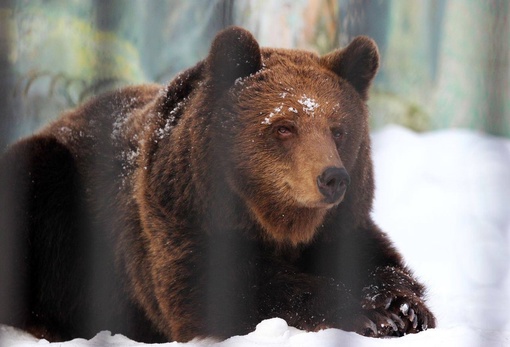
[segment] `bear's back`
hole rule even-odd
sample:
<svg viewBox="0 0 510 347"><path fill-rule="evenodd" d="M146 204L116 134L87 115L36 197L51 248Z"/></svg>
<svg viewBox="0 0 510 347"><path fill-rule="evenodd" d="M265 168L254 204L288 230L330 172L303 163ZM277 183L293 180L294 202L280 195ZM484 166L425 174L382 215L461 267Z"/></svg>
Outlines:
<svg viewBox="0 0 510 347"><path fill-rule="evenodd" d="M132 126L139 126L138 122L134 121L140 111L156 98L161 86L155 85L144 85L132 86L106 93L93 98L82 105L63 114L54 122L40 132L42 136L52 137L65 146L78 158L83 158L88 156L112 154L111 150L116 147L120 148L133 141L128 135L139 129L133 129Z"/></svg>

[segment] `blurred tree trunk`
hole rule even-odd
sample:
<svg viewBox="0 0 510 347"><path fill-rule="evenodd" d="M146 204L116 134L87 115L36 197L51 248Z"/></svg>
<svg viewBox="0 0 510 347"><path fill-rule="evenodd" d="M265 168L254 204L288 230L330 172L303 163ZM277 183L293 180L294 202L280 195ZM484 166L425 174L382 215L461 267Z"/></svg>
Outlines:
<svg viewBox="0 0 510 347"><path fill-rule="evenodd" d="M4 150L6 146L12 139L14 125L20 121L16 118L19 111L20 107L14 96L14 92L16 84L16 78L13 66L13 61L15 58L15 44L16 40L15 35L14 15L13 10L14 4L14 0L0 0L0 154Z"/></svg>
<svg viewBox="0 0 510 347"><path fill-rule="evenodd" d="M510 34L510 8L508 0L495 1L489 11L489 25L487 29L490 39L487 56L486 75L486 85L490 86L487 97L487 116L485 119L485 130L493 134L510 136Z"/></svg>
<svg viewBox="0 0 510 347"><path fill-rule="evenodd" d="M449 0L447 4L445 19L444 34L442 41L439 66L439 78L437 82L434 127L439 128L455 126L473 128L500 135L510 136L510 73L509 56L510 48L509 5L507 0L477 1Z"/></svg>

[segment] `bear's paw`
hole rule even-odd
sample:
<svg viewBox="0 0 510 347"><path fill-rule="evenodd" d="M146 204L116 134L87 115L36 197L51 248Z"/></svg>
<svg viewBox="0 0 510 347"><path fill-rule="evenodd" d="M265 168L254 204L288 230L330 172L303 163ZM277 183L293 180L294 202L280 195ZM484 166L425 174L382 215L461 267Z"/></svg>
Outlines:
<svg viewBox="0 0 510 347"><path fill-rule="evenodd" d="M412 277L402 270L390 267L386 267L375 272L374 276L376 280L376 284L371 285L363 289L363 294L361 303L363 314L368 320L361 322L360 327L355 330L364 335L377 337L388 336L402 336L410 333L414 333L436 327L435 317L427 307L423 298L423 288L413 280Z"/></svg>

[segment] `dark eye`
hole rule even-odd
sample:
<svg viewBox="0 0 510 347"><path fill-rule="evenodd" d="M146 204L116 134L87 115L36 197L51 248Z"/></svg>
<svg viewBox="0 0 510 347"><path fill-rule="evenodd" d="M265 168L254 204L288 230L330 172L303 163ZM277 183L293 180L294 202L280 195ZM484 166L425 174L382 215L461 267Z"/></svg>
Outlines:
<svg viewBox="0 0 510 347"><path fill-rule="evenodd" d="M293 131L291 127L287 126L279 126L276 128L276 132L279 138L286 138L290 137L293 133Z"/></svg>
<svg viewBox="0 0 510 347"><path fill-rule="evenodd" d="M344 134L343 130L339 129L333 129L332 132L332 134L336 141L337 140L341 140L343 138Z"/></svg>

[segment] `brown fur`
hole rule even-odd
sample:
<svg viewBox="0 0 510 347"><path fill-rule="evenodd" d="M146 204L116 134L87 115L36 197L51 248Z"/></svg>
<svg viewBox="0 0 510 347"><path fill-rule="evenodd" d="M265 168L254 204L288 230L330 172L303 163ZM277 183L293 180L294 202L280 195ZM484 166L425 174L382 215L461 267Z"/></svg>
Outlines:
<svg viewBox="0 0 510 347"><path fill-rule="evenodd" d="M434 318L423 302L424 289L404 266L399 254L370 218L374 190L366 98L379 61L376 45L369 38L357 37L348 47L321 57L309 52L277 49L261 49L248 31L233 26L217 35L208 57L163 88L154 85L131 87L103 95L67 113L39 133L14 145L2 160L1 181L13 183L0 191L1 202L9 207L0 228L19 244L31 244L24 257L1 255L7 263L16 265L11 281L22 298L0 317L4 322L64 338L87 337L104 328L144 341L183 340L207 336L223 337L250 332L261 319L280 316L294 326L309 330L336 327L372 336L401 335L435 326ZM328 199L317 183L329 167L348 172L351 185L336 199ZM399 308L406 302L416 314L403 314ZM0 293L14 295L0 286Z"/></svg>

